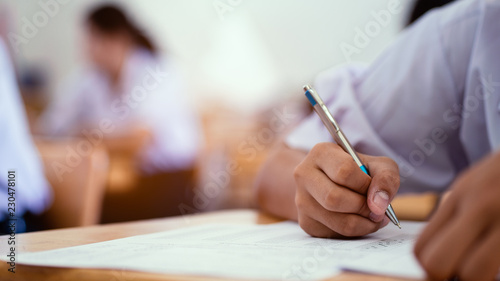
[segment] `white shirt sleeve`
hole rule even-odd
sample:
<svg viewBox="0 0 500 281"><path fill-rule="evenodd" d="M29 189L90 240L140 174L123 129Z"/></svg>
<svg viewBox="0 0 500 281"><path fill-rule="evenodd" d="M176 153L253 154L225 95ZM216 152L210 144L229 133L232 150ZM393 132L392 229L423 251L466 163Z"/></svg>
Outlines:
<svg viewBox="0 0 500 281"><path fill-rule="evenodd" d="M452 128L442 115L452 106L461 102L464 90L465 76L482 8L481 1L460 1L453 5L433 11L403 32L394 43L370 67L345 67L329 70L319 75L314 84L317 91L322 97L355 149L363 153L393 158L399 164L401 179L401 192L443 191L468 163L460 143L459 130ZM290 147L306 150L311 149L316 143L333 141L317 116L313 113L287 137L286 142Z"/></svg>
<svg viewBox="0 0 500 281"><path fill-rule="evenodd" d="M15 212L16 216L20 216L28 210L35 214L41 213L48 207L51 202L51 190L44 176L42 165L28 130L28 127L22 103L15 79L12 66L9 61L5 47L0 38L0 130L1 134L0 141L0 203L0 220L4 219L7 212L7 181L8 171L14 170L16 175L15 198Z"/></svg>
<svg viewBox="0 0 500 281"><path fill-rule="evenodd" d="M162 72L166 77L158 79L156 86L151 91L140 108L140 114L143 119L149 126L153 133L153 138L152 142L144 152L145 165L143 167L145 171L153 172L157 170L171 171L180 169L180 170L192 167L197 156L201 141L202 136L199 121L189 104L185 95L186 91L183 81L183 78L171 61L163 60L158 65L148 68L152 71Z"/></svg>
<svg viewBox="0 0 500 281"><path fill-rule="evenodd" d="M91 102L97 95L95 92L101 93L98 79L93 79L95 74L86 69L82 68L76 70L69 76L67 80L58 87L57 92L56 99L51 102L40 117L37 126L42 134L52 136L68 136L80 134L82 124L89 123L90 117L96 115L94 107ZM89 85L93 86L93 88L87 86Z"/></svg>

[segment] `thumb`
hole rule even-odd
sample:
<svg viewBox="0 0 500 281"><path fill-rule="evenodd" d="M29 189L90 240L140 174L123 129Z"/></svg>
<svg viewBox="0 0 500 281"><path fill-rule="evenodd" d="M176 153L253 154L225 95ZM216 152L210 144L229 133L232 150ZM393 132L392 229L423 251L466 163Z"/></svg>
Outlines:
<svg viewBox="0 0 500 281"><path fill-rule="evenodd" d="M367 204L372 214L370 214L370 218L375 221L380 221L384 218L384 214L388 206L398 191L400 183L399 172L398 166L392 159L385 157L371 157L367 160L372 178L367 195Z"/></svg>

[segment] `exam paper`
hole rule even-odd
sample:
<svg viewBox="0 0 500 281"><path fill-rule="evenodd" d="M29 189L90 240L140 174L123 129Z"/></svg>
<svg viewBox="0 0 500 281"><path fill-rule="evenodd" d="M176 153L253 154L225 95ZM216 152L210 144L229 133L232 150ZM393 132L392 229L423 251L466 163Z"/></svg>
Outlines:
<svg viewBox="0 0 500 281"><path fill-rule="evenodd" d="M371 274L383 275L387 275L406 278L425 279L426 275L424 270L420 266L413 253L413 248L419 233L423 230L424 223L417 223L401 222L402 228L399 235L393 236L389 238L381 239L367 246L372 249L377 249L377 251L366 255L358 259L346 260L342 261L342 268Z"/></svg>
<svg viewBox="0 0 500 281"><path fill-rule="evenodd" d="M101 268L175 274L198 275L248 279L299 280L314 280L334 276L343 268L408 277L423 277L423 273L418 264L413 261L406 265L403 259L398 261L406 267L400 265L392 271L390 267L381 265L380 258L401 257L408 259L414 239L422 227L423 223L402 223L402 230L390 225L379 231L364 238L342 240L313 238L308 235L293 221L267 225L244 225L210 224L175 230L120 239L79 246L40 252L19 254L18 263L33 265L80 268ZM375 270L380 264L384 270L379 272Z"/></svg>

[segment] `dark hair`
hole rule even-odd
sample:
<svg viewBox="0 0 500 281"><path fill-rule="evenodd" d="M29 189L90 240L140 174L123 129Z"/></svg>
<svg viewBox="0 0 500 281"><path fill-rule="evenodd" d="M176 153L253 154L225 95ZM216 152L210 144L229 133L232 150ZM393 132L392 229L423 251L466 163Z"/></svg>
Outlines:
<svg viewBox="0 0 500 281"><path fill-rule="evenodd" d="M131 22L120 8L112 5L104 5L93 9L87 16L87 21L102 32L110 34L121 32L127 32L133 39L136 44L156 54L156 48L150 39L145 35Z"/></svg>
<svg viewBox="0 0 500 281"><path fill-rule="evenodd" d="M411 24L431 9L442 6L454 1L455 0L419 0L415 1L414 5L407 23L407 26Z"/></svg>

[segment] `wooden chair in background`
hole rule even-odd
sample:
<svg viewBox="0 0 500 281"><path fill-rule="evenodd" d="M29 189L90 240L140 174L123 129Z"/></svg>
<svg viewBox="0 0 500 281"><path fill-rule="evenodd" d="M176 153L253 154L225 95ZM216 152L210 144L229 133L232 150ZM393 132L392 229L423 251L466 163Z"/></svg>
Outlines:
<svg viewBox="0 0 500 281"><path fill-rule="evenodd" d="M54 140L35 138L35 142L43 162L46 177L53 189L54 200L49 210L44 213L43 219L50 228L60 228L92 225L99 223L103 199L108 172L108 155L106 150L103 146L97 145L85 146L84 142L90 143L84 139L76 139ZM91 148L88 153L86 148Z"/></svg>

